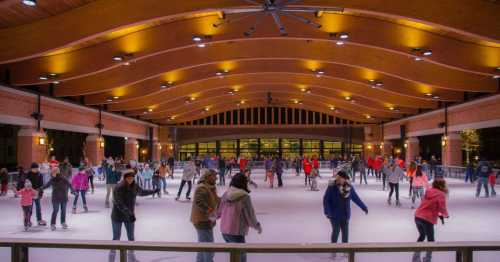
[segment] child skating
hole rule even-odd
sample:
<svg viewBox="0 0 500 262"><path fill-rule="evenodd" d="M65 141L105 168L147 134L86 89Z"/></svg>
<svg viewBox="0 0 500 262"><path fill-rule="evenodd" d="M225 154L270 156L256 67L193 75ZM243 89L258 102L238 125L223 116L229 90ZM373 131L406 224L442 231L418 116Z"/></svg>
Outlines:
<svg viewBox="0 0 500 262"><path fill-rule="evenodd" d="M26 180L24 184L24 188L23 188L16 192L17 195L21 197L21 201L20 201L23 212L24 218L24 230L27 231L32 225L31 220L33 203L33 199L36 199L38 196L38 191L32 188L32 183L28 180Z"/></svg>
<svg viewBox="0 0 500 262"><path fill-rule="evenodd" d="M73 203L72 214L76 214L77 209L77 205L80 194L81 196L84 212L88 212L87 204L86 199L86 194L89 188L89 184L88 173L84 167L83 166L79 168L79 172L72 178L72 186L75 191L75 195Z"/></svg>

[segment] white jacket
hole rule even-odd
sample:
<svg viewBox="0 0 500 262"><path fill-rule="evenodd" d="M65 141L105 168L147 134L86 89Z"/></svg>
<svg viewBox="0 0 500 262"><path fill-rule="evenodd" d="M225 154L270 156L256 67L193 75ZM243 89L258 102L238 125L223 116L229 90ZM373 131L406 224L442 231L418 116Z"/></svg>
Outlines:
<svg viewBox="0 0 500 262"><path fill-rule="evenodd" d="M191 181L197 173L195 164L193 161L189 161L184 167L183 171L182 180L187 181Z"/></svg>

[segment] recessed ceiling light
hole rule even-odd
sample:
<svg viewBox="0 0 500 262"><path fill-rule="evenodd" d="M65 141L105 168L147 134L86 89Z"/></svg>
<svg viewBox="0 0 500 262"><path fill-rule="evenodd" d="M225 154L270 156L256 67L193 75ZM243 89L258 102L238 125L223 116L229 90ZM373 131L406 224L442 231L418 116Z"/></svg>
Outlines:
<svg viewBox="0 0 500 262"><path fill-rule="evenodd" d="M437 96L433 96L433 99L437 99L436 100L440 98L440 97L436 95Z"/></svg>
<svg viewBox="0 0 500 262"><path fill-rule="evenodd" d="M331 105L330 110L335 111L336 108L332 106Z"/></svg>
<svg viewBox="0 0 500 262"><path fill-rule="evenodd" d="M393 107L389 107L389 108L392 112L395 108Z"/></svg>
<svg viewBox="0 0 500 262"><path fill-rule="evenodd" d="M123 59L123 56L117 55L115 56L113 56L113 60L116 61L123 61L124 57Z"/></svg>
<svg viewBox="0 0 500 262"><path fill-rule="evenodd" d="M413 60L417 61L421 61L424 59L421 57L417 56L413 58L415 59Z"/></svg>
<svg viewBox="0 0 500 262"><path fill-rule="evenodd" d="M431 56L432 55L432 51L430 50L426 50L421 53L425 56Z"/></svg>
<svg viewBox="0 0 500 262"><path fill-rule="evenodd" d="M113 102L113 99L111 98L107 98L107 100L105 101L109 102Z"/></svg>
<svg viewBox="0 0 500 262"><path fill-rule="evenodd" d="M127 62L124 62L123 65L128 66L131 64L128 60Z"/></svg>
<svg viewBox="0 0 500 262"><path fill-rule="evenodd" d="M196 98L194 97L190 97L191 102L192 101L196 100Z"/></svg>
<svg viewBox="0 0 500 262"><path fill-rule="evenodd" d="M201 43L197 45L197 47L202 48L206 47L206 44L205 43Z"/></svg>
<svg viewBox="0 0 500 262"><path fill-rule="evenodd" d="M348 33L347 33L343 32L345 33L340 33L339 36L340 39L347 39L349 37Z"/></svg>
<svg viewBox="0 0 500 262"><path fill-rule="evenodd" d="M119 99L119 96L114 96L113 99Z"/></svg>
<svg viewBox="0 0 500 262"><path fill-rule="evenodd" d="M48 80L48 76L44 75L42 75L38 77L40 78L38 79L43 80Z"/></svg>
<svg viewBox="0 0 500 262"><path fill-rule="evenodd" d="M193 36L192 40L196 42L198 42L202 41L202 37L198 36Z"/></svg>
<svg viewBox="0 0 500 262"><path fill-rule="evenodd" d="M500 77L500 75L495 75L494 74L493 79L499 79Z"/></svg>
<svg viewBox="0 0 500 262"><path fill-rule="evenodd" d="M154 109L150 108L149 107L148 112L152 112L153 110Z"/></svg>
<svg viewBox="0 0 500 262"><path fill-rule="evenodd" d="M431 93L426 93L425 95L429 97L433 96L433 94Z"/></svg>
<svg viewBox="0 0 500 262"><path fill-rule="evenodd" d="M346 96L345 99L346 100L351 100L351 97L350 96Z"/></svg>
<svg viewBox="0 0 500 262"><path fill-rule="evenodd" d="M340 45L344 45L344 42L342 41L337 41L336 44L337 45L342 46Z"/></svg>
<svg viewBox="0 0 500 262"><path fill-rule="evenodd" d="M32 7L37 5L37 4L36 0L22 0L22 3L25 5L30 6Z"/></svg>
<svg viewBox="0 0 500 262"><path fill-rule="evenodd" d="M367 120L368 119L371 119L371 116L370 115L366 115Z"/></svg>
<svg viewBox="0 0 500 262"><path fill-rule="evenodd" d="M61 81L53 81L52 83L56 85L61 83L59 82Z"/></svg>
<svg viewBox="0 0 500 262"><path fill-rule="evenodd" d="M245 104L245 100L241 100L240 104L241 102L241 104Z"/></svg>
<svg viewBox="0 0 500 262"><path fill-rule="evenodd" d="M49 76L52 78L59 76L55 73L49 73Z"/></svg>

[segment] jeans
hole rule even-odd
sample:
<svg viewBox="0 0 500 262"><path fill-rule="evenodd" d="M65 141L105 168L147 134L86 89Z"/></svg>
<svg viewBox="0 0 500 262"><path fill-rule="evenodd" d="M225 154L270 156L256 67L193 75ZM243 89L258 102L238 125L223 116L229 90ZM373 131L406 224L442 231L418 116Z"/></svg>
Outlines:
<svg viewBox="0 0 500 262"><path fill-rule="evenodd" d="M481 186L483 186L485 190L485 196L488 197L489 197L488 180L488 178L486 177L479 177L477 180L476 197L480 197L479 196L481 192Z"/></svg>
<svg viewBox="0 0 500 262"><path fill-rule="evenodd" d="M40 198L36 198L38 199L33 199L33 202L35 206L36 215L37 221L41 221L42 220L41 205Z"/></svg>
<svg viewBox="0 0 500 262"><path fill-rule="evenodd" d="M496 196L496 192L494 186L495 188L495 184L494 183L490 183L491 193L492 196Z"/></svg>
<svg viewBox="0 0 500 262"><path fill-rule="evenodd" d="M389 195L389 199L391 199L393 193L395 190L396 196L396 201L399 202L399 183L389 183L390 190Z"/></svg>
<svg viewBox="0 0 500 262"><path fill-rule="evenodd" d="M382 174L382 179L383 189L385 192L386 186L386 181L387 175L383 172L382 172L381 176Z"/></svg>
<svg viewBox="0 0 500 262"><path fill-rule="evenodd" d="M214 242L213 229L196 229L198 237L198 242L203 243L212 243ZM214 257L214 253L212 252L197 252L196 262L213 262Z"/></svg>
<svg viewBox="0 0 500 262"><path fill-rule="evenodd" d="M148 179L144 179L144 189L151 189L151 180L149 177Z"/></svg>
<svg viewBox="0 0 500 262"><path fill-rule="evenodd" d="M225 176L226 170L224 168L220 168L219 171L219 185L225 185Z"/></svg>
<svg viewBox="0 0 500 262"><path fill-rule="evenodd" d="M63 224L65 223L66 215L66 209L67 201L52 201L53 209L52 215L51 218L51 225L55 225L56 224L56 220L59 209L61 210L61 214L60 219L61 224Z"/></svg>
<svg viewBox="0 0 500 262"><path fill-rule="evenodd" d="M124 224L127 235L127 237L129 241L133 241L135 240L134 235L134 223L132 222L124 222L112 220L112 226L113 236L113 240L120 240L121 238L121 234L122 224Z"/></svg>
<svg viewBox="0 0 500 262"><path fill-rule="evenodd" d="M94 176L92 175L93 176L88 176L88 180L91 187L92 192L94 192L94 181L93 183L94 179Z"/></svg>
<svg viewBox="0 0 500 262"><path fill-rule="evenodd" d="M78 203L79 194L80 192L82 200L84 208L85 207L87 206L86 199L86 190L76 190L75 193L76 191L75 197L73 203L73 208L76 209L77 201Z"/></svg>
<svg viewBox="0 0 500 262"><path fill-rule="evenodd" d="M166 192L167 183L166 178L167 177L160 177L161 182L163 191Z"/></svg>
<svg viewBox="0 0 500 262"><path fill-rule="evenodd" d="M360 173L360 184L361 186L362 182L364 178L365 184L367 184L367 175L366 170L362 169Z"/></svg>
<svg viewBox="0 0 500 262"><path fill-rule="evenodd" d="M415 220L415 224L416 224L419 235L417 242L422 242L427 238L428 243L429 242L434 242L434 225L431 223L425 220L416 217ZM426 256L423 261L428 261L430 262L432 258L432 252L427 250L426 255ZM413 261L420 261L420 252L415 252L413 256Z"/></svg>
<svg viewBox="0 0 500 262"><path fill-rule="evenodd" d="M160 178L154 178L152 181L152 189L154 190L158 189L159 190L160 188L161 182ZM161 191L158 192L158 196L161 197ZM154 196L156 194L153 194L153 198Z"/></svg>
<svg viewBox="0 0 500 262"><path fill-rule="evenodd" d="M413 191L413 177L410 177L409 180L409 195L411 198Z"/></svg>
<svg viewBox="0 0 500 262"><path fill-rule="evenodd" d="M187 182L188 186L188 189L186 195L187 198L188 196L189 198L192 187L192 181L188 181L182 180L181 182L177 196L180 197L181 194L184 186Z"/></svg>
<svg viewBox="0 0 500 262"><path fill-rule="evenodd" d="M422 199L424 192L424 188L422 187L413 187L412 202L414 204L417 197L420 199Z"/></svg>
<svg viewBox="0 0 500 262"><path fill-rule="evenodd" d="M106 198L105 203L108 204L109 204L109 200L110 196L116 185L117 184L106 184Z"/></svg>
<svg viewBox="0 0 500 262"><path fill-rule="evenodd" d="M335 220L330 218L330 222L332 227L331 242L332 243L337 243L340 231L342 234L342 243L348 243L348 220Z"/></svg>
<svg viewBox="0 0 500 262"><path fill-rule="evenodd" d="M244 235L234 235L222 234L223 238L224 239L226 243L246 243ZM247 258L246 252L241 252L240 262L246 262Z"/></svg>
<svg viewBox="0 0 500 262"><path fill-rule="evenodd" d="M27 227L31 222L32 209L32 205L28 205L30 206L22 206L24 217L24 226Z"/></svg>
<svg viewBox="0 0 500 262"><path fill-rule="evenodd" d="M282 187L283 185L282 178L282 174L283 173L279 172L277 174L278 183L278 187Z"/></svg>

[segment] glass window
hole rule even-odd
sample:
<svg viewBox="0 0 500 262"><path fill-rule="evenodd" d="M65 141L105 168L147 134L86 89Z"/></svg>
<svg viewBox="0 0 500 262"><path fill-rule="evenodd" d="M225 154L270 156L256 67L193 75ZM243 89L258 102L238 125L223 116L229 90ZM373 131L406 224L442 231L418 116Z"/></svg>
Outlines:
<svg viewBox="0 0 500 262"><path fill-rule="evenodd" d="M282 139L282 146L283 158L287 159L290 158L294 158L300 156L300 140L298 139Z"/></svg>
<svg viewBox="0 0 500 262"><path fill-rule="evenodd" d="M216 153L216 142L208 142L206 143L199 143L198 146L198 153L200 156L211 155L215 155Z"/></svg>
<svg viewBox="0 0 500 262"><path fill-rule="evenodd" d="M236 157L236 151L237 147L236 140L223 140L221 141L220 142L220 155L226 158L231 157Z"/></svg>
<svg viewBox="0 0 500 262"><path fill-rule="evenodd" d="M320 141L318 140L303 140L303 150L304 156L310 157L314 156L319 157L320 155Z"/></svg>
<svg viewBox="0 0 500 262"><path fill-rule="evenodd" d="M275 156L279 154L279 141L276 137L275 139L261 139L261 155L264 155Z"/></svg>
<svg viewBox="0 0 500 262"><path fill-rule="evenodd" d="M258 144L258 140L256 139L241 139L240 142L240 156L247 158L251 158L257 156Z"/></svg>
<svg viewBox="0 0 500 262"><path fill-rule="evenodd" d="M183 161L187 160L188 157L194 157L196 153L196 144L192 143L194 144L185 144L180 146L179 155L179 159Z"/></svg>
<svg viewBox="0 0 500 262"><path fill-rule="evenodd" d="M324 157L327 158L340 155L342 154L342 143L340 142L328 141L324 141Z"/></svg>

